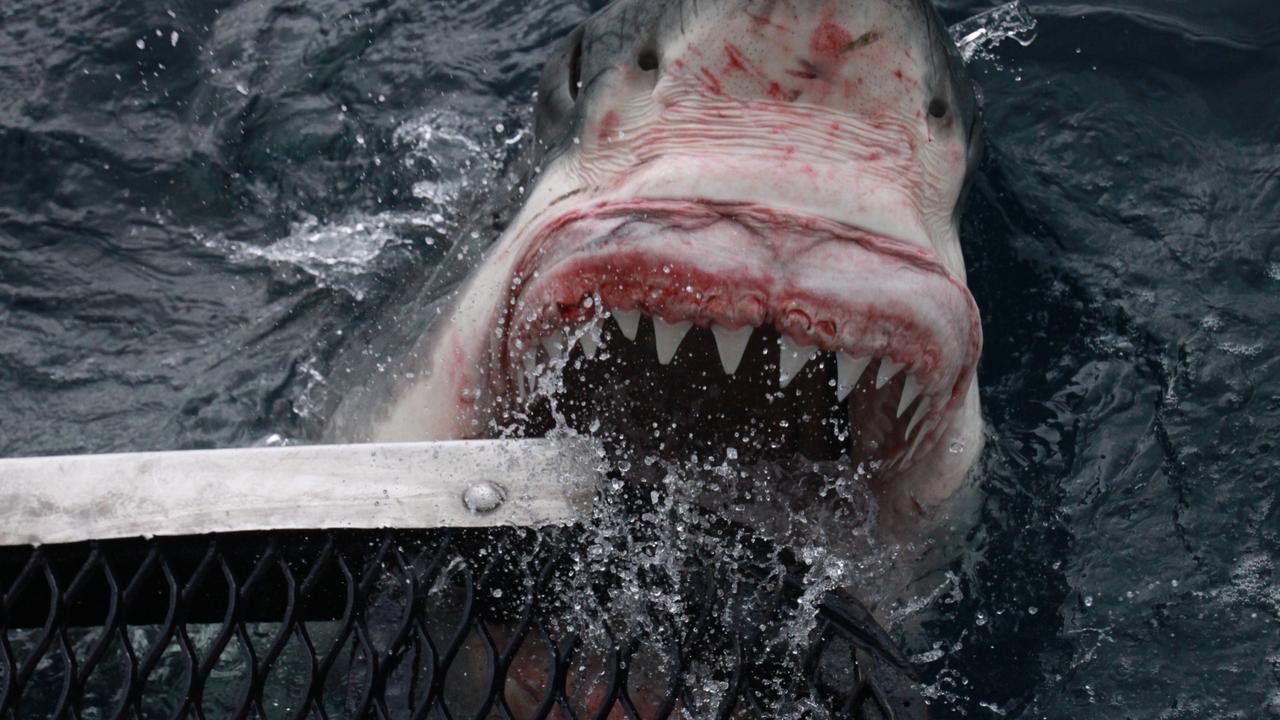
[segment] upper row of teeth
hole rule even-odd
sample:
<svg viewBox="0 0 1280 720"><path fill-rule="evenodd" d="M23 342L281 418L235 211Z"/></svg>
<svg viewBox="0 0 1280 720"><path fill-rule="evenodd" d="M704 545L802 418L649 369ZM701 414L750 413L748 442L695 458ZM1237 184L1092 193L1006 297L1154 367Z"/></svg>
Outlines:
<svg viewBox="0 0 1280 720"><path fill-rule="evenodd" d="M734 329L713 325L711 329L724 371L729 375L735 375L755 327L750 326ZM801 345L785 334L780 337L779 376L780 386L785 389L800 373L808 362L817 356L818 349ZM665 365L673 361L681 343L692 327L691 321L670 323L657 316L652 316L658 363ZM856 357L841 351L836 353L837 370L836 393L838 402L845 400L856 386L874 357ZM633 342L636 338L642 313L637 310L612 309L609 313L625 337ZM925 389L915 375L907 373L895 415L900 418ZM907 366L887 358L881 359L875 382L876 390L883 388ZM565 334L557 330L542 338L541 342L549 357L556 358L565 350ZM577 335L576 340L587 358L594 358L599 347L598 336L587 329ZM530 353L524 357L525 380L534 387L539 373L536 354ZM928 412L930 397L923 397L907 425L907 437Z"/></svg>

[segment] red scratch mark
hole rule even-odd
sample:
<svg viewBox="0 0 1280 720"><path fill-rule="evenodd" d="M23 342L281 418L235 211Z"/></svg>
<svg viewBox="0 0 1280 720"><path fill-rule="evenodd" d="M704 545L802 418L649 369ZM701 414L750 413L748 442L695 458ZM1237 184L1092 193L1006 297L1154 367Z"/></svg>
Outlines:
<svg viewBox="0 0 1280 720"><path fill-rule="evenodd" d="M768 92L769 97L775 100L790 102L794 102L799 96L801 92L793 90L792 91L784 90L776 81L769 85Z"/></svg>
<svg viewBox="0 0 1280 720"><path fill-rule="evenodd" d="M609 143L617 133L619 124L619 119L616 111L610 110L602 119L598 134L598 138L601 143Z"/></svg>
<svg viewBox="0 0 1280 720"><path fill-rule="evenodd" d="M801 69L797 70L787 70L786 73L790 76L806 80L812 80L819 77L818 69L802 59L801 62Z"/></svg>
<svg viewBox="0 0 1280 720"><path fill-rule="evenodd" d="M725 43L725 51L729 61L728 65L728 69L736 70L744 72L747 72L747 68L746 63L739 49L731 44Z"/></svg>
<svg viewBox="0 0 1280 720"><path fill-rule="evenodd" d="M719 80L715 74L703 67L701 71L707 82L708 88L714 95L722 95L722 89Z"/></svg>
<svg viewBox="0 0 1280 720"><path fill-rule="evenodd" d="M769 18L765 16L756 15L747 13L747 15L754 23L757 27L764 26L771 27L780 30L785 31L789 30L786 26L776 23Z"/></svg>

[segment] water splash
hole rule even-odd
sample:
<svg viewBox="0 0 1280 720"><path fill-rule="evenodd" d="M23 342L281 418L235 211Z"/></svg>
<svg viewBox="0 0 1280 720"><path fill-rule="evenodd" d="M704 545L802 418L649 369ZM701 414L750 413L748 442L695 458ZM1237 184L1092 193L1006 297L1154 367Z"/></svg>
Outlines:
<svg viewBox="0 0 1280 720"><path fill-rule="evenodd" d="M601 427L599 419L582 418L578 430L568 420L565 371L592 362L609 362L616 334L602 332L600 318L556 336L554 349L525 367L524 398L529 405L544 404L552 427L547 437L576 437L583 433L597 445L598 468L607 479L584 526L583 547L564 585L554 588L550 596L571 599L572 608L555 632L579 636L588 655L606 653L615 637L647 637L646 646L661 649L676 641L706 592L698 580L712 575L728 598L772 591L785 583L799 595L792 610L760 635L759 645L788 658L807 646L817 623L815 610L832 590L847 590L868 605L888 609L920 570L913 562L916 548L890 543L878 532L879 511L866 468L847 458L816 463L797 456L773 461L742 459L733 447L675 458ZM710 717L722 692L723 668L695 668L684 681L693 694L687 717ZM805 698L791 698L769 711L769 718L818 718L827 716ZM751 619L733 615L743 610L732 602L716 610L721 627L741 627ZM941 591L936 591L888 617L897 622L923 610ZM594 358L581 351L561 352L590 337ZM654 662L654 687L663 687L660 658ZM644 686L643 669L633 664L631 677ZM505 431L520 434L517 425Z"/></svg>
<svg viewBox="0 0 1280 720"><path fill-rule="evenodd" d="M1025 47L1035 40L1037 22L1035 18L1020 0L1014 0L953 25L949 30L964 60L968 62L976 58L990 58L992 50L1006 39L1011 39Z"/></svg>
<svg viewBox="0 0 1280 720"><path fill-rule="evenodd" d="M414 213L384 213L376 215L355 214L339 221L326 223L309 216L294 224L287 236L265 246L234 244L222 239L210 241L209 246L229 251L233 261L248 264L266 263L302 271L316 279L319 285L345 291L358 300L362 300L374 281L379 259L387 249L412 243L414 237L421 236L427 245L437 242L431 237L438 229L437 222L429 215Z"/></svg>
<svg viewBox="0 0 1280 720"><path fill-rule="evenodd" d="M1253 606L1260 607L1276 618L1280 618L1280 584L1276 578L1277 574L1276 563L1271 557L1262 553L1253 553L1241 557L1232 568L1230 576L1230 584L1209 592L1210 596L1230 605Z"/></svg>
<svg viewBox="0 0 1280 720"><path fill-rule="evenodd" d="M846 462L814 463L801 460L747 465L731 457L667 460L640 449L599 449L600 463L610 476L586 524L586 552L576 558L565 586L556 589L554 596L577 599L561 630L582 637L586 656L607 652L617 635L648 638L645 646L658 651L680 640L682 629L703 599L700 580L714 575L720 592L731 598L778 591L788 579L801 578L800 596L794 607L759 636L756 651L794 652L807 645L817 624L815 610L829 590L867 583L868 568L892 563L886 552L869 539L876 508L863 476ZM711 717L724 691L725 668L695 666L683 680L693 695L685 717ZM767 716L783 719L825 718L827 713L807 699L781 696ZM630 682L661 688L665 682L662 656L633 664ZM743 609L732 601L717 610L723 627L740 627L749 619L735 615Z"/></svg>
<svg viewBox="0 0 1280 720"><path fill-rule="evenodd" d="M338 219L323 221L307 214L292 225L287 236L266 245L249 245L222 238L212 239L205 244L229 255L233 261L251 265L265 263L287 270L299 270L315 278L320 286L344 291L360 301L376 286L378 273L389 250L417 245L428 251L445 245L454 246L480 237L475 231L466 232L472 223L460 214L459 208L489 208L474 197L505 196L496 189L511 150L528 140L528 131L521 124L509 129L505 125L451 111L434 111L404 122L392 132L391 138L402 173L412 181L411 194L421 202L413 211L368 213L355 212ZM383 166L383 158L375 158L375 165Z"/></svg>

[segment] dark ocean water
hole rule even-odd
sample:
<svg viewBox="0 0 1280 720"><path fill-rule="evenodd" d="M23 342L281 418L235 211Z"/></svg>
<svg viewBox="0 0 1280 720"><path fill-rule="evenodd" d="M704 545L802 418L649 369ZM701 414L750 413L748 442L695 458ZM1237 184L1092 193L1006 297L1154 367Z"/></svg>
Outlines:
<svg viewBox="0 0 1280 720"><path fill-rule="evenodd" d="M1007 43L971 67L985 97L989 149L964 230L971 282L985 319L983 398L993 434L979 477L983 510L948 589L923 616L929 645L915 649L941 717L1078 718L1280 718L1280 335L1280 5L1271 0L1032 2L1040 27L1031 46ZM233 446L318 438L338 400L388 366L511 210L512 160L525 140L533 82L550 45L593 7L583 0L59 0L3 0L0 20L0 456ZM942 9L953 23L990 6L982 2L951 0Z"/></svg>

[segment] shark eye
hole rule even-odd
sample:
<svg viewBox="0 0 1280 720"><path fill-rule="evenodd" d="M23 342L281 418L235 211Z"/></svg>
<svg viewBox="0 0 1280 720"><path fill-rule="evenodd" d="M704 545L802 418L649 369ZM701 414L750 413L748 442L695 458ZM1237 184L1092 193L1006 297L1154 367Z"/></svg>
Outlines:
<svg viewBox="0 0 1280 720"><path fill-rule="evenodd" d="M646 48L640 52L637 58L637 64L639 69L646 72L656 70L659 64L657 52L651 48Z"/></svg>
<svg viewBox="0 0 1280 720"><path fill-rule="evenodd" d="M568 69L568 88L571 99L577 101L580 89L581 79L581 64L583 49L582 39L580 37L573 50Z"/></svg>
<svg viewBox="0 0 1280 720"><path fill-rule="evenodd" d="M929 115L935 118L941 118L945 116L948 111L948 105L945 100L939 98L935 98L929 103L928 110Z"/></svg>

